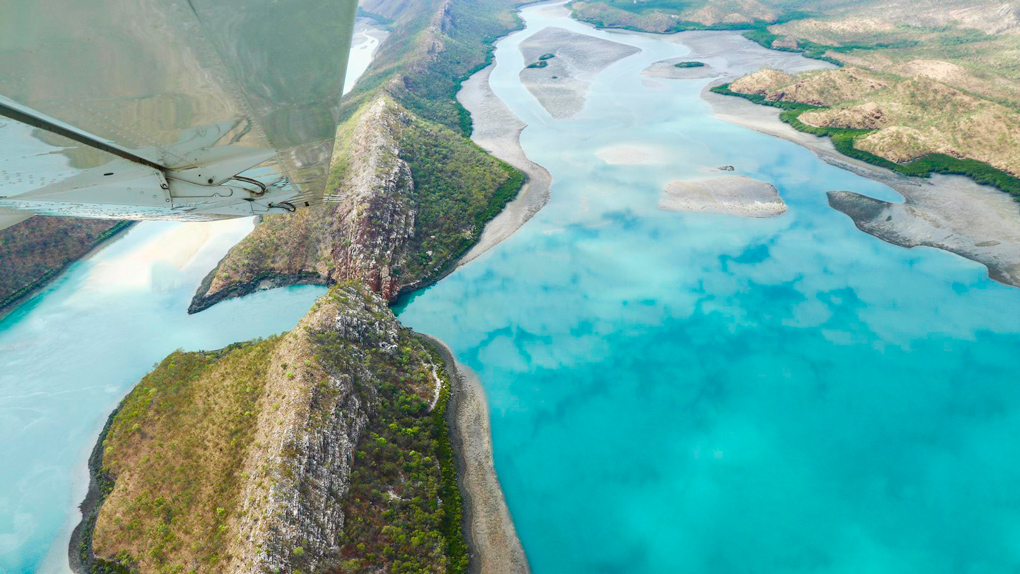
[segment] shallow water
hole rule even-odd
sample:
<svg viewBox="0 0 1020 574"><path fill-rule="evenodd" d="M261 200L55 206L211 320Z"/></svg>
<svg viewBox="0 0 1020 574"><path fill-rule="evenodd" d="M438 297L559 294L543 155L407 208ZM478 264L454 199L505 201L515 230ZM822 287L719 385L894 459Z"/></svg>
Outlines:
<svg viewBox="0 0 1020 574"><path fill-rule="evenodd" d="M825 190L846 189L889 200L899 197L887 187L830 166L801 147L716 120L698 94L708 80L643 80L638 72L654 61L683 55L687 49L662 37L596 32L537 5L523 10L528 28L499 42L491 83L497 94L528 124L521 141L531 160L547 167L554 177L551 202L513 237L413 299L400 312L403 323L442 339L481 377L490 403L496 469L534 572L1004 572L1020 566L1020 310L1020 291L990 281L983 267L942 251L893 247L856 230L849 219L826 206ZM554 121L517 81L524 62L517 45L549 24L636 45L644 51L612 66L598 77L585 110L576 119ZM741 174L773 183L790 207L784 216L766 220L663 212L656 207L662 185L674 179L705 177L698 169L730 164ZM602 148L625 144L657 147L661 164L609 166L595 155Z"/></svg>
<svg viewBox="0 0 1020 574"><path fill-rule="evenodd" d="M306 286L275 290L221 303L197 315L187 316L186 309L200 282L229 249L253 229L251 219L206 223L141 223L91 257L76 263L43 291L0 321L0 463L0 572L67 572L67 542L81 515L77 508L88 490L87 459L111 410L153 365L178 348L189 350L218 349L235 342L281 333L291 329L326 289ZM384 34L367 19L358 19L345 88L348 92L367 68Z"/></svg>

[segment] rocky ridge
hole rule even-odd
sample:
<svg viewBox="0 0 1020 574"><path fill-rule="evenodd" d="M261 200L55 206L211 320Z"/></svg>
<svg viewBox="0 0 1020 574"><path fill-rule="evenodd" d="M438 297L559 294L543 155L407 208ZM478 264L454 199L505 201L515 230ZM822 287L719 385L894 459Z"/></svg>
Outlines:
<svg viewBox="0 0 1020 574"><path fill-rule="evenodd" d="M235 246L203 282L188 312L198 312L226 298L244 295L259 289L302 283L330 284L357 278L390 301L440 275L481 234L480 214L494 213L519 190L522 179L513 170L444 127L423 120L382 92L340 127L328 191L324 203L292 214L267 217L251 234Z"/></svg>
<svg viewBox="0 0 1020 574"><path fill-rule="evenodd" d="M394 19L393 30L377 54L375 61L345 101L324 204L286 215L267 216L248 237L235 246L202 283L188 311L194 314L222 300L268 288L299 284L330 284L357 278L388 300L440 278L480 238L484 225L512 200L524 183L524 174L486 153L464 137L471 130L468 116L452 97L462 77L485 62L486 43L513 25L511 6L490 0L467 6L444 0L376 0L365 3L366 10Z"/></svg>
<svg viewBox="0 0 1020 574"><path fill-rule="evenodd" d="M140 571L192 570L214 565L217 572L311 572L340 568L356 551L343 548L370 540L348 530L352 481L365 480L368 455L357 452L369 432L378 437L383 388L419 405L415 427L432 418L428 411L444 387L436 385L436 356L397 321L384 300L358 283L348 282L333 288L291 332L278 338L238 345L215 353L174 353L138 385L115 412L101 438L92 467L94 481L105 483L104 496L79 530L81 545L79 572L128 567ZM451 564L443 557L444 537L434 533L423 552L435 571L445 571ZM390 511L392 523L417 511L398 497L370 503ZM435 454L421 470L437 484L441 470ZM374 563L382 567L388 560L380 556ZM441 509L453 503L447 493ZM72 557L80 545L72 541ZM412 488L393 484L390 489Z"/></svg>

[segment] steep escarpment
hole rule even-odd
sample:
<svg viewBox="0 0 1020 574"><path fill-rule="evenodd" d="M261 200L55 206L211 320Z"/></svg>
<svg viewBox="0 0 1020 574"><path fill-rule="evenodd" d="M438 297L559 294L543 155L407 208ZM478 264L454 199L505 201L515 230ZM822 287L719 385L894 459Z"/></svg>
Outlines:
<svg viewBox="0 0 1020 574"><path fill-rule="evenodd" d="M460 498L444 415L448 389L441 359L409 331L401 327L382 299L355 282L334 287L289 334L211 352L177 352L168 357L129 394L109 422L91 466L101 499L80 530L82 572L127 570L144 572L209 571L239 572L398 571L459 572L466 567L467 555L460 528Z"/></svg>
<svg viewBox="0 0 1020 574"><path fill-rule="evenodd" d="M329 284L358 278L389 301L438 277L479 238L485 223L513 199L525 181L523 175L507 164L492 157L464 136L470 132L470 118L453 97L460 80L487 61L490 41L516 23L511 5L490 0L469 4L420 0L399 2L367 2L366 10L393 19L392 31L369 69L345 102L325 203L291 215L269 216L219 264L200 286L189 312L198 312L226 298L243 295L257 289L303 283Z"/></svg>
<svg viewBox="0 0 1020 574"><path fill-rule="evenodd" d="M307 282L328 284L358 278L389 301L439 274L477 239L485 223L515 195L523 180L514 169L490 156L446 127L421 119L383 92L341 126L325 203L290 215L268 217L246 238L233 248L204 282L190 309L194 313L228 297L243 295L263 287Z"/></svg>
<svg viewBox="0 0 1020 574"><path fill-rule="evenodd" d="M132 222L64 218L34 217L0 231L0 315L54 277L71 263L85 255L100 244L130 226Z"/></svg>

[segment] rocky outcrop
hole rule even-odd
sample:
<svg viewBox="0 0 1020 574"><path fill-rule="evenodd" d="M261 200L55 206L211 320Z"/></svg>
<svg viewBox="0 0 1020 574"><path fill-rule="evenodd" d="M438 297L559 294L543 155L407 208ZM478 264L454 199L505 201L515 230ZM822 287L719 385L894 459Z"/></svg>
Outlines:
<svg viewBox="0 0 1020 574"><path fill-rule="evenodd" d="M343 500L349 491L355 449L374 411L377 378L364 354L379 352L392 356L397 346L398 324L383 301L350 284L333 292L323 300L281 344L276 363L282 368L270 369L270 387L265 394L253 443L262 447L250 450L244 465L246 480L236 527L239 536L229 550L240 570L265 572L288 571L298 565L302 571L316 572L339 562L344 521ZM322 340L340 341L345 356L323 355Z"/></svg>
<svg viewBox="0 0 1020 574"><path fill-rule="evenodd" d="M292 214L268 217L247 237L230 251L204 281L189 310L196 313L223 299L244 295L259 289L289 284L312 283L328 284L348 279L360 279L388 299L394 297L401 286L396 268L407 255L407 241L415 232L414 184L408 164L399 157L400 148L395 136L398 125L406 119L398 105L388 98L379 97L341 128L343 137L334 159L334 174L324 203Z"/></svg>
<svg viewBox="0 0 1020 574"><path fill-rule="evenodd" d="M188 311L195 313L227 298L241 296L263 288L306 283L331 284L357 278L388 301L441 275L479 236L485 221L515 195L522 182L512 169L445 128L421 119L383 92L339 128L329 187L324 203L291 214L266 217L251 234L235 246L203 282Z"/></svg>
<svg viewBox="0 0 1020 574"><path fill-rule="evenodd" d="M318 572L338 568L346 559L357 558L367 544L384 544L403 560L413 559L426 570L440 572L461 558L448 554L446 541L460 538L459 530L444 531L410 499L424 500L431 512L461 514L454 473L449 473L450 488L437 503L434 497L444 479L441 463L451 465L433 438L447 432L430 410L444 407L447 388L437 374L437 357L395 319L385 300L354 281L333 287L291 333L276 338L237 345L221 351L172 354L128 395L110 420L94 455L90 512L70 550L82 558L79 572L126 566L142 572L206 569L225 572ZM365 521L373 512L386 517L385 525L410 527L427 537L410 546L366 528ZM396 457L414 461L414 472L403 462L398 482L375 471ZM389 558L371 547L360 565L386 569ZM373 458L379 445L387 445L386 461ZM348 529L352 508L357 508L358 528ZM364 498L364 493L382 490L393 496ZM420 434L422 439L402 444L401 438Z"/></svg>

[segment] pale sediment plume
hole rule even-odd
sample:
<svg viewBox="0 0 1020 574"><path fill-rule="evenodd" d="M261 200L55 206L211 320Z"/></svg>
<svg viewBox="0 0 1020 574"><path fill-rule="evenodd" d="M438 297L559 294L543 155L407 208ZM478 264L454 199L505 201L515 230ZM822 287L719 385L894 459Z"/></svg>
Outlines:
<svg viewBox="0 0 1020 574"><path fill-rule="evenodd" d="M741 176L729 176L670 182L665 187L658 207L665 210L728 214L742 217L761 218L779 216L788 209L775 187L768 183Z"/></svg>
<svg viewBox="0 0 1020 574"><path fill-rule="evenodd" d="M520 43L520 50L524 57L526 66L537 64L545 67L527 67L519 73L522 83L555 119L564 119L576 115L583 108L592 79L614 62L639 52L638 48L607 40L573 32L560 28L551 27L544 29ZM550 55L554 56L543 60L539 58Z"/></svg>
<svg viewBox="0 0 1020 574"><path fill-rule="evenodd" d="M647 165L667 163L669 159L667 155L662 149L641 144L624 144L600 148L595 155L610 165Z"/></svg>
<svg viewBox="0 0 1020 574"><path fill-rule="evenodd" d="M446 363L454 372L449 372L452 387L449 415L453 430L453 445L458 457L458 480L464 500L465 533L471 550L471 574L527 574L530 570L523 548L520 543L493 464L489 412L483 388L476 375L468 368L456 361L448 347L438 339L425 335L436 347L443 356Z"/></svg>
<svg viewBox="0 0 1020 574"><path fill-rule="evenodd" d="M137 247L116 257L106 259L95 265L88 277L87 282L107 286L114 285L126 289L157 287L159 273L181 272L193 265L203 252L218 242L227 243L239 241L253 226L251 217L210 222L195 222L174 224Z"/></svg>
<svg viewBox="0 0 1020 574"><path fill-rule="evenodd" d="M552 177L546 169L528 159L520 144L520 135L525 126L490 88L489 79L494 65L490 65L472 76L464 82L457 98L471 114L473 125L472 140L488 152L523 172L527 177L526 182L514 200L486 225L478 242L463 256L457 265L464 265L509 237L545 205L548 201Z"/></svg>

